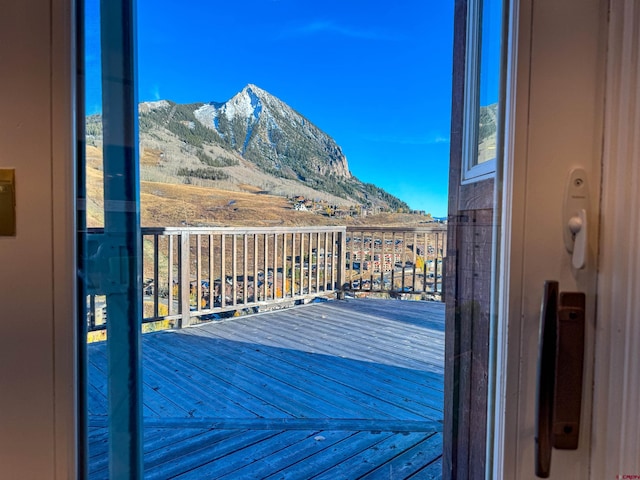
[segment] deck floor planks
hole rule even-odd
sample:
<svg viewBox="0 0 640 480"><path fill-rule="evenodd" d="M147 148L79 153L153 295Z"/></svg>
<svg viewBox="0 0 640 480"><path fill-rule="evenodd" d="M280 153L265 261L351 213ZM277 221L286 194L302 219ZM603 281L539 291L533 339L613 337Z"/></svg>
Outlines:
<svg viewBox="0 0 640 480"><path fill-rule="evenodd" d="M98 390L94 384L89 384L87 387L87 406L89 415L94 416L107 414L107 397L103 393Z"/></svg>
<svg viewBox="0 0 640 480"><path fill-rule="evenodd" d="M382 352L375 350L363 357L360 348L361 343L371 344L368 340L358 343L353 340L345 346L337 349L334 343L327 345L328 341L334 342L332 338L319 343L315 335L313 340L316 344L313 349L309 350L304 349L301 344L309 345L310 341L304 342L305 334L308 338L309 333L304 331L294 331L289 328L277 328L277 321L260 327L268 333L259 333L261 330L256 329L255 333L251 334L231 330L226 332L218 324L201 326L196 329L192 328L184 330L186 334L212 335L224 336L229 339L244 339L250 342L273 348L287 348L306 353L323 355L350 359L361 362L366 362L374 365L397 366L393 364L378 362L382 357ZM424 370L424 365L418 370L402 364L403 370L397 372L409 381L423 381L428 378L442 385L443 379L443 374ZM445 347L438 347L438 351L443 352Z"/></svg>
<svg viewBox="0 0 640 480"><path fill-rule="evenodd" d="M176 382L189 388L190 384L197 384L198 388L193 390L195 404L203 398L213 398L216 403L220 400L228 402L243 411L245 416L254 417L270 416L281 417L290 416L283 409L272 406L250 391L255 390L255 383L249 383L225 372L228 366L217 365L215 354L208 355L205 351L198 351L199 362L188 352L193 352L193 343L185 355L182 348L177 348L174 344L180 342L180 338L167 341L164 336L156 346L155 354L162 354L162 358L173 365L173 372L166 375ZM224 413L226 409L221 409L220 413ZM152 364L146 368L153 368ZM150 340L150 344L155 340Z"/></svg>
<svg viewBox="0 0 640 480"><path fill-rule="evenodd" d="M342 330L332 333L326 329L334 328L330 325L322 325L311 322L302 329L297 330L290 325L284 325L278 321L271 324L262 323L256 324L256 328L264 332L263 343L270 344L264 341L272 337L287 339L294 339L297 344L307 346L313 353L324 353L357 360L375 362L395 366L400 365L406 368L441 374L443 370L435 364L435 360L428 362L410 357L398 352L398 343L392 344L388 340L380 341L362 333L347 334ZM431 344L426 350L435 348Z"/></svg>
<svg viewBox="0 0 640 480"><path fill-rule="evenodd" d="M106 350L106 344L102 342L91 344L88 348L87 373L89 385L95 387L100 393L100 397L104 399L104 404L97 406L91 406L90 409L96 410L102 414L106 415L108 411L107 388L107 374ZM147 404L143 404L143 415L148 416L157 415L155 411L150 408ZM92 401L98 398L94 396L90 396L87 400Z"/></svg>
<svg viewBox="0 0 640 480"><path fill-rule="evenodd" d="M382 333L395 340L401 340L407 338L413 338L415 342L421 343L427 341L429 344L433 342L441 343L444 339L442 330L400 320L394 317L373 316L367 313L351 309L345 309L341 304L340 306L329 304L320 311L315 304L308 309L312 321L328 323L338 328L353 329L357 332L378 335ZM291 313L292 317L300 318L307 320L307 309L301 309Z"/></svg>
<svg viewBox="0 0 640 480"><path fill-rule="evenodd" d="M221 356L216 352L212 352L205 348L197 349L198 360L209 360L211 364L218 372L228 370L233 373L229 379L231 385L242 387L247 392L252 394L262 391L260 399L274 405L274 400L280 409L290 416L330 416L336 414L337 409L328 403L314 402L314 398L310 393L301 391L294 391L289 387L281 382L273 381L267 384L264 378L256 377L255 373L241 368L232 368L228 364L218 362ZM176 335L174 341L193 345L184 335ZM183 364L187 364L187 361L183 360Z"/></svg>
<svg viewBox="0 0 640 480"><path fill-rule="evenodd" d="M427 436L419 443L418 443L391 460L362 476L363 479L370 480L386 480L390 478L408 478L417 473L430 463L434 462L438 458L438 454L442 452L442 435L439 433L434 433Z"/></svg>
<svg viewBox="0 0 640 480"><path fill-rule="evenodd" d="M413 475L407 478L407 480L438 480L442 478L442 457L433 462L423 468Z"/></svg>
<svg viewBox="0 0 640 480"><path fill-rule="evenodd" d="M401 434L395 433L391 436L375 445L372 450L364 450L321 472L319 472L312 478L325 479L330 479L343 478L347 476L350 478L358 478L367 474L379 467L379 462L386 464L403 452L411 449L418 442L422 442L426 437L434 435L421 432L415 432ZM375 455L375 462L371 461ZM392 475L387 478L394 478Z"/></svg>
<svg viewBox="0 0 640 480"><path fill-rule="evenodd" d="M159 392L159 386L165 383L161 377L157 376L152 371L143 368L142 377L143 406L147 409L153 412L152 416L181 416L188 415L188 410L181 405L175 402L175 397L170 396L166 396L163 392ZM107 363L106 348L98 348L92 353L96 360L100 360L105 366ZM149 416L149 413L145 413L144 416Z"/></svg>
<svg viewBox="0 0 640 480"><path fill-rule="evenodd" d="M208 478L199 474L198 469L218 460L227 458L236 452L243 449L249 449L254 445L278 435L280 431L233 431L233 435L229 437L229 431L212 431L210 436L205 439L209 441L203 444L192 445L190 450L177 458L181 460L178 462L166 455L163 463L150 467L144 478L151 480L155 479L162 480L175 477L179 478L183 475L193 478Z"/></svg>
<svg viewBox="0 0 640 480"><path fill-rule="evenodd" d="M347 302L339 307L345 312L352 312L365 315L371 318L377 318L397 321L437 331L444 332L444 310L441 303L437 302L419 302L419 308L415 308L415 302L390 302L386 300L372 299L367 299L366 305L362 302Z"/></svg>
<svg viewBox="0 0 640 480"><path fill-rule="evenodd" d="M266 346L258 345L258 349L266 355L271 356L277 356L285 360L295 363L311 359L316 359L313 363L317 366L323 365L323 363L329 363L329 369L334 367L330 365L331 361L337 360L341 362L340 368L350 369L350 365L353 365L350 370L355 370L361 373L364 368L373 372L378 371L384 374L384 372L393 369L395 376L387 380L394 380L398 379L405 383L409 382L431 388L442 385L441 374L435 377L427 372L413 370L402 367L396 367L358 360L351 359L341 356L330 355L323 352L311 353L296 349L295 339L281 342L281 347L277 348ZM230 336L218 331L208 331L203 334L226 338L230 340L241 339L252 341L251 337ZM321 362L316 360L321 358Z"/></svg>
<svg viewBox="0 0 640 480"><path fill-rule="evenodd" d="M368 412L353 408L354 403L338 402L328 393L338 393L335 386L325 382L325 387L334 389L328 392L319 385L309 382L308 375L300 375L300 369L288 368L285 372L272 362L265 363L263 354L257 355L254 350L236 346L232 348L224 344L218 344L213 350L219 361L241 366L247 370L256 381L262 382L271 390L275 384L280 392L283 387L302 404L313 405L317 411L320 405L324 405L325 411L321 412L328 416L334 416L339 413L343 414L358 415L363 413L367 415L380 415L380 412Z"/></svg>
<svg viewBox="0 0 640 480"><path fill-rule="evenodd" d="M363 380L367 383L364 393L375 392L378 397L383 398L392 397L404 392L413 394L414 400L418 398L417 405L422 404L428 407L439 409L442 405L442 381L429 378L422 372L409 373L407 369L396 367L383 366L370 362L365 365L358 361L352 361L323 354L311 354L289 348L285 351L271 347L263 347L257 346L254 350L265 356L279 359L313 374L320 375L334 382L338 382L354 387L352 379L367 377ZM217 329L201 329L196 333L188 332L194 335L202 335L233 340L256 341L254 337L225 335ZM296 347L293 343L287 347ZM340 362L339 367L334 364ZM429 401L420 401L427 398ZM388 396L384 396L385 390Z"/></svg>
<svg viewBox="0 0 640 480"><path fill-rule="evenodd" d="M443 331L392 319L372 318L367 315L351 311L345 311L339 307L327 303L299 307L294 311L281 313L278 318L272 318L271 323L275 325L281 324L311 326L315 324L324 324L330 327L336 327L341 329L355 326L357 332L370 334L386 330L388 334L397 339L409 338L414 337L418 342L422 341L442 343L443 337ZM253 328L260 323L260 315L256 315L233 320L243 323L246 328Z"/></svg>
<svg viewBox="0 0 640 480"><path fill-rule="evenodd" d="M322 451L316 453L271 475L264 477L266 479L294 480L305 479L309 479L317 474L343 462L359 452L370 450L380 443L393 436L393 432L358 432L354 435L343 440Z"/></svg>
<svg viewBox="0 0 640 480"><path fill-rule="evenodd" d="M92 467L97 470L101 463L108 461L108 431L107 427L100 427L90 426L90 443L91 447L89 451L90 463ZM176 440L181 438L185 435L182 430L175 430L167 431L166 428L157 427L155 428L144 428L144 441L145 451L152 451L158 443L164 444L172 440Z"/></svg>
<svg viewBox="0 0 640 480"><path fill-rule="evenodd" d="M221 476L219 480L235 480L239 478L254 479L262 479L294 464L298 464L307 458L329 448L333 445L350 437L356 432L348 431L303 431L304 437L299 441L285 446L279 449L273 449L269 454L258 461L247 464L229 474Z"/></svg>
<svg viewBox="0 0 640 480"><path fill-rule="evenodd" d="M162 375L165 380L170 386L170 391L177 391L184 392L191 398L190 408L193 412L192 416L226 417L230 418L248 416L257 416L272 413L263 411L253 412L235 399L223 395L225 388L221 388L221 382L212 384L211 377L200 376L193 368L186 374L180 369L175 367L167 367L170 359L175 366L176 361L174 357L169 358L162 350L154 348L149 341L146 345L149 354L145 358L145 370L155 371L158 375ZM232 387L228 385L227 389Z"/></svg>
<svg viewBox="0 0 640 480"><path fill-rule="evenodd" d="M200 452L204 450L212 451L219 448L222 441L228 442L233 440L234 444L242 442L246 431L238 430L210 430L194 429L190 437L182 439L179 442L167 443L162 447L148 453L145 450L145 469L150 472L154 470L168 472L167 470L161 467L167 463L171 463L174 457L185 458L191 455L201 458ZM179 468L189 468L189 464L188 466ZM262 434L258 437L262 438Z"/></svg>
<svg viewBox="0 0 640 480"><path fill-rule="evenodd" d="M219 358L216 352L201 347L196 349L192 347L200 345L181 335L170 335L170 340L163 342L168 347L167 353L177 359L180 364L176 366L178 373L184 370L197 371L202 374L201 381L206 385L218 386L220 392L229 397L236 395L236 401L246 402L247 408L254 408L261 405L267 408L267 412L259 416L268 415L282 417L293 416L291 410L295 412L302 406L285 395L276 408L263 397L264 388L260 388L255 377L231 364L218 362ZM193 352L192 358L185 358L184 352L189 352L189 346ZM157 348L163 348L163 344L159 344ZM320 412L314 411L315 416Z"/></svg>
<svg viewBox="0 0 640 480"><path fill-rule="evenodd" d="M310 313L325 305L321 304L299 308L305 315L299 313L293 318L294 313L285 313L279 318L268 323L259 321L259 315L244 321L253 323L254 334L260 331L264 332L263 339L293 335L300 344L316 349L320 347L328 353L350 355L350 358L367 360L386 361L412 368L423 370L427 367L437 369L438 374L444 370L438 363L439 358L437 354L443 346L443 342L428 339L429 331L423 328L420 349L404 344L408 339L405 331L408 326L399 322L393 327L403 333L376 337L371 334L371 326L361 319L354 323L353 318L335 316L324 318L314 318ZM403 345L404 351L399 351L399 345ZM227 324L221 328L232 328ZM353 346L359 347L355 352ZM419 340L413 339L414 344Z"/></svg>
<svg viewBox="0 0 640 480"><path fill-rule="evenodd" d="M436 314L432 309L424 308L425 303L421 302L410 306L410 302L403 302L384 300L365 300L370 305L366 308L361 308L363 301L329 302L325 304L315 304L307 308L316 308L321 307L324 317L338 317L345 321L352 319L358 322L362 326L371 325L383 329L390 325L397 326L402 325L402 331L409 335L416 334L423 339L426 332L430 338L439 339L443 333L442 325L443 312ZM304 309L300 309L296 312L291 312L291 316L303 316ZM424 321L418 318L429 315L432 320ZM369 306L380 304L380 308L374 310ZM442 315L442 320L433 320ZM411 320L412 317L419 320ZM388 306L383 307L384 303Z"/></svg>
<svg viewBox="0 0 640 480"><path fill-rule="evenodd" d="M193 437L200 433L191 429L184 429L169 431L164 428L144 428L144 444L145 464L153 457L154 453L170 445L169 451L173 451L173 446ZM91 478L108 478L108 464L109 460L106 441L108 440L106 434L103 442L98 449L92 442L90 450L91 455L90 466Z"/></svg>
<svg viewBox="0 0 640 480"><path fill-rule="evenodd" d="M214 478L218 479L224 476L230 476L234 478L242 478L238 472L243 466L254 465L261 462L264 458L275 452L279 451L287 445L295 444L309 436L309 432L299 431L281 431L265 440L253 445L248 445L226 456L224 462L218 462L212 461L196 469L185 473L177 477L184 480L191 479L196 480L202 478Z"/></svg>
<svg viewBox="0 0 640 480"><path fill-rule="evenodd" d="M251 328L237 329L228 322L209 324L184 330L188 334L205 334L222 336L228 339L248 339L253 343L275 347L291 346L297 350L309 353L324 353L330 355L337 355L355 360L369 361L373 358L378 364L381 359L387 359L387 355L392 354L396 361L395 365L415 370L411 364L416 359L400 355L394 350L398 342L390 344L388 339L380 340L368 334L350 335L349 336L328 334L326 329L337 328L327 321L313 323L310 319L306 324L303 320L298 324L289 324L280 319L273 321L265 321L257 317L244 322L252 322ZM422 347L422 353L414 355L424 359L425 352L431 352L436 356L430 361L419 360L418 370L422 371L436 369L441 375L442 365L438 357L445 346L427 339ZM360 358L359 355L366 352L366 357ZM307 351L305 347L313 347ZM403 342L407 337L402 337ZM336 343L336 340L344 343Z"/></svg>
<svg viewBox="0 0 640 480"><path fill-rule="evenodd" d="M380 472L398 472L393 478L440 478L442 446L441 432L444 340L444 309L441 303L353 300L344 302L332 302L216 322L171 332L160 332L143 336L145 395L155 391L155 399L143 410L150 423L145 425L145 478L268 478L310 478L324 471L320 478L356 478L356 473L367 478L386 478ZM105 417L91 424L91 478L107 478ZM107 411L97 403L106 401L105 354L91 357L99 364L93 368L101 374L91 398L91 412ZM168 417L148 407L164 401L181 406ZM434 423L406 419L390 420L404 412L396 408L406 408L408 418L433 419ZM263 419L249 410L258 405L266 413ZM272 402L294 406L292 413ZM353 415L359 411L367 415L360 421ZM265 399L264 390L272 392ZM401 425L401 432L391 430ZM306 410L308 417L298 414Z"/></svg>
<svg viewBox="0 0 640 480"><path fill-rule="evenodd" d="M247 347L231 348L224 343L215 346L216 354L223 361L235 362L253 370L258 374L258 378L267 381L271 379L285 383L295 388L292 392L303 389L313 394L316 399L314 403L331 399L329 403L340 407L342 414L349 414L364 418L383 418L389 416L396 418L415 419L420 419L424 416L414 412L404 404L397 405L383 396L370 393L371 388L355 388L360 379L356 377L346 378L342 381L320 375L312 368L306 368L302 365L286 362L277 357L269 356L269 361L265 363L265 357L268 353ZM301 369L305 373L300 375Z"/></svg>

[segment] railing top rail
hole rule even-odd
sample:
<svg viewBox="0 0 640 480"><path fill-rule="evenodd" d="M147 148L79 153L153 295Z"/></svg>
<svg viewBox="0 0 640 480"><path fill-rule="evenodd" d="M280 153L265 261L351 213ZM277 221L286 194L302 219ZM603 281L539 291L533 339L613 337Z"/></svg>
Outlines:
<svg viewBox="0 0 640 480"><path fill-rule="evenodd" d="M421 233L442 232L447 232L447 226L439 224L439 225L413 227L395 226L346 226L346 232L370 232L374 233L379 232L381 233L392 232Z"/></svg>
<svg viewBox="0 0 640 480"><path fill-rule="evenodd" d="M141 227L141 234L146 235L179 234L183 232L191 234L255 234L294 233L343 232L347 229L343 226L308 226L302 227L293 226L289 227ZM99 234L104 232L104 228L90 228L86 230L90 234Z"/></svg>
<svg viewBox="0 0 640 480"><path fill-rule="evenodd" d="M393 232L419 233L442 232L447 232L447 226L440 224L438 225L433 225L413 227L405 226L309 226L300 227L298 226L284 227L142 227L140 232L144 235L178 234L182 232L186 232L192 234L241 234L306 233L329 232L370 232L374 233ZM95 227L86 229L88 234L99 234L104 233L104 228Z"/></svg>

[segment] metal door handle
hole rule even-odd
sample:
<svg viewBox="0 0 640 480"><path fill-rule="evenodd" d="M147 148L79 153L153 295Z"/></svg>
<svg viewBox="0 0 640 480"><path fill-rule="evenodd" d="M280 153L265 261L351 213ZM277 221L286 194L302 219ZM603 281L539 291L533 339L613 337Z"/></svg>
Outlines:
<svg viewBox="0 0 640 480"><path fill-rule="evenodd" d="M574 237L574 242L572 256L572 264L574 268L578 270L584 268L586 261L588 230L587 215L585 209L580 209L575 216L571 217L568 226Z"/></svg>
<svg viewBox="0 0 640 480"><path fill-rule="evenodd" d="M578 449L578 444L581 406L584 345L585 305L585 294L578 292L559 292L559 284L555 281L545 281L540 321L536 409L535 455L535 472L538 477L547 478L550 473L552 447L559 449Z"/></svg>

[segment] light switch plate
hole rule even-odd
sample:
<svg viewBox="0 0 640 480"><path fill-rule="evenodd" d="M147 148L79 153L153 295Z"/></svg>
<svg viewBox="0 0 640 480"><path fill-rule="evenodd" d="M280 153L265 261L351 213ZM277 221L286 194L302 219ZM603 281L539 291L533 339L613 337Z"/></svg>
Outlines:
<svg viewBox="0 0 640 480"><path fill-rule="evenodd" d="M0 169L0 236L16 236L16 231L15 184L15 169Z"/></svg>

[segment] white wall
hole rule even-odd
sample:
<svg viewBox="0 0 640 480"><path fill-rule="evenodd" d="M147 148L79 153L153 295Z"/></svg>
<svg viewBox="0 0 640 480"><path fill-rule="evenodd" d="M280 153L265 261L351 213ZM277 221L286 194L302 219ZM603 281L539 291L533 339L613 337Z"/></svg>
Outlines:
<svg viewBox="0 0 640 480"><path fill-rule="evenodd" d="M0 477L20 479L73 478L74 458L74 342L73 178L73 147L71 131L71 30L69 2L56 0L22 0L3 2L0 22L0 168L16 168L17 236L0 238Z"/></svg>

